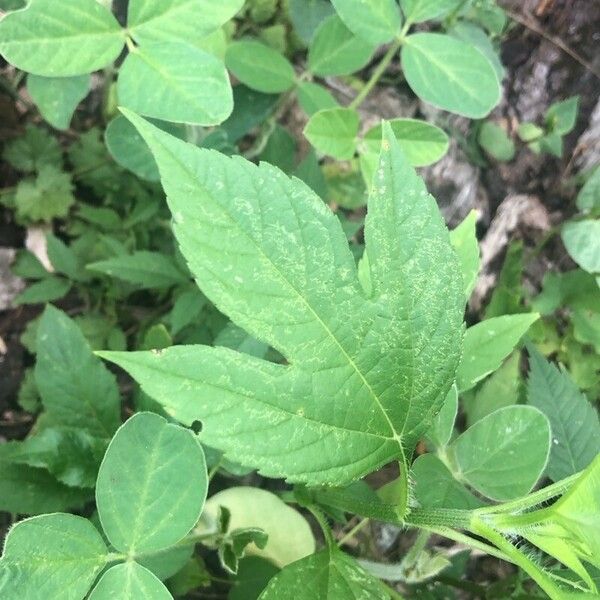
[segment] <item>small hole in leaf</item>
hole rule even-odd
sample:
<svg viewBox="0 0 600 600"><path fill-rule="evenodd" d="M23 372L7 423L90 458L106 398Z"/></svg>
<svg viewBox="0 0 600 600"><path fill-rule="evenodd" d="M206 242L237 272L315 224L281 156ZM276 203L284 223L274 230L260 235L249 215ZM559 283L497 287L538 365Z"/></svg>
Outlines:
<svg viewBox="0 0 600 600"><path fill-rule="evenodd" d="M196 420L192 423L191 427L192 431L196 434L199 434L202 430L202 426L203 428L202 422L198 420Z"/></svg>

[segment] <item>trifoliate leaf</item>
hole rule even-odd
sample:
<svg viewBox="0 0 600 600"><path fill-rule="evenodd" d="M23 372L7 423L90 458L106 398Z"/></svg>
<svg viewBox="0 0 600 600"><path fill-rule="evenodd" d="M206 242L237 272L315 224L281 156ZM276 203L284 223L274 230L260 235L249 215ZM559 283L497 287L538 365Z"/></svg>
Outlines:
<svg viewBox="0 0 600 600"><path fill-rule="evenodd" d="M70 208L76 200L73 194L73 186L70 175L53 166L47 165L42 167L36 177L25 179L18 184L15 194L15 201L17 216L20 221L27 222L50 221L54 218L67 216Z"/></svg>
<svg viewBox="0 0 600 600"><path fill-rule="evenodd" d="M76 107L88 93L90 86L90 74L70 77L44 77L30 74L27 79L27 88L29 93L45 120L57 129L68 129L72 117Z"/></svg>
<svg viewBox="0 0 600 600"><path fill-rule="evenodd" d="M57 140L53 137L44 128L27 125L24 135L7 144L2 157L16 169L27 173L37 171L46 166L51 166L59 170L62 166L62 153Z"/></svg>
<svg viewBox="0 0 600 600"><path fill-rule="evenodd" d="M207 445L223 450L228 458L260 469L266 475L313 483L347 483L394 459L408 455L441 406L454 379L462 340L463 285L457 260L437 205L407 162L388 128L375 185L370 200L365 234L373 287L372 299L367 300L358 281L354 259L338 220L309 187L264 162L258 167L238 157L230 158L180 142L130 112L126 113L154 152L174 218L174 230L184 256L207 297L237 324L287 357L288 365L273 364L225 349L200 346L173 347L158 353L100 353L126 368L168 412L186 425L202 420L201 438Z"/></svg>
<svg viewBox="0 0 600 600"><path fill-rule="evenodd" d="M47 77L67 77L86 74L105 67L118 57L124 45L125 33L109 10L95 0L36 0L29 3L26 9L10 13L0 21L0 52L8 62L25 71Z"/></svg>
<svg viewBox="0 0 600 600"><path fill-rule="evenodd" d="M600 451L600 423L596 409L589 403L585 395L581 393L566 371L558 368L546 360L534 346L528 346L530 369L528 384L528 403L542 411L549 418L552 428L552 441L550 457L547 468L547 475L554 481L558 481L585 469Z"/></svg>

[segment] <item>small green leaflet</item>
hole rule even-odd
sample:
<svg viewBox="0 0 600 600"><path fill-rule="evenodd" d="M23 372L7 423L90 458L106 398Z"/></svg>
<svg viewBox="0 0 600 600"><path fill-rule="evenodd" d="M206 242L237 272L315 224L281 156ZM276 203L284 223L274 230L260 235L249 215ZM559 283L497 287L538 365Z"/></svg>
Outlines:
<svg viewBox="0 0 600 600"><path fill-rule="evenodd" d="M527 494L533 487L546 467L550 448L550 426L548 420L542 412L532 407L516 405L500 409L479 420L452 442L447 451L454 471L460 480L465 482L487 497L497 500L507 500Z"/></svg>
<svg viewBox="0 0 600 600"><path fill-rule="evenodd" d="M557 367L545 359L535 347L528 346L530 369L528 381L528 403L542 411L549 418L552 428L552 439L551 452L547 470L548 476L554 481L558 481L582 470L600 453L600 423L596 409L579 390L566 371Z"/></svg>
<svg viewBox="0 0 600 600"><path fill-rule="evenodd" d="M48 302L60 299L66 295L71 288L71 284L66 278L51 276L45 278L30 285L14 299L14 305L29 304L35 304Z"/></svg>
<svg viewBox="0 0 600 600"><path fill-rule="evenodd" d="M83 598L99 572L105 566L107 549L99 533L91 522L81 517L68 514L55 513L27 519L19 523L10 530L5 542L3 555L0 561L0 595L5 599L38 600L41 596L47 598L68 598L78 600ZM65 597L65 589L70 593Z"/></svg>
<svg viewBox="0 0 600 600"><path fill-rule="evenodd" d="M480 253L478 241L476 235L477 213L473 209L458 226L450 232L450 240L459 258L464 281L465 293L465 299L467 302L476 283L480 267Z"/></svg>
<svg viewBox="0 0 600 600"><path fill-rule="evenodd" d="M25 71L47 77L67 77L86 74L104 67L113 62L119 55L125 43L125 33L112 14L95 0L39 0L32 0L25 9L10 13L0 21L0 52L8 62Z"/></svg>
<svg viewBox="0 0 600 600"><path fill-rule="evenodd" d="M37 332L37 361L35 369L35 379L44 407L51 419L66 427L80 428L96 437L109 439L117 428L120 421L120 397L115 378L91 351L87 342L77 325L63 313L49 304L40 321Z"/></svg>
<svg viewBox="0 0 600 600"><path fill-rule="evenodd" d="M395 0L331 0L341 19L350 30L359 37L376 46L389 42L399 31L401 23L401 17L399 8Z"/></svg>
<svg viewBox="0 0 600 600"><path fill-rule="evenodd" d="M124 600L172 600L171 594L161 581L147 569L135 562L128 562L113 566L103 574L89 597L89 600L113 600L117 598Z"/></svg>
<svg viewBox="0 0 600 600"><path fill-rule="evenodd" d="M27 78L27 89L32 99L36 104L45 120L54 127L61 130L68 129L70 122L76 107L89 92L90 84L90 74L70 77L43 77L30 74Z"/></svg>
<svg viewBox="0 0 600 600"><path fill-rule="evenodd" d="M457 375L457 383L459 392L465 391L471 388L480 380L497 369L505 358L510 354L521 338L539 317L538 313L525 313L527 314L506 315L485 320L467 329L465 337L463 359L459 367Z"/></svg>
<svg viewBox="0 0 600 600"><path fill-rule="evenodd" d="M588 220L568 222L562 228L561 236L567 250L572 258L581 268L590 273L600 273L600 219L588 219Z"/></svg>
<svg viewBox="0 0 600 600"><path fill-rule="evenodd" d="M304 135L319 152L335 157L342 160L352 158L355 152L359 125L359 115L354 109L340 108L323 109L312 116L304 129Z"/></svg>
<svg viewBox="0 0 600 600"><path fill-rule="evenodd" d="M435 33L417 33L407 37L401 53L404 74L412 90L423 100L441 109L472 118L483 118L499 103L501 91L495 71L488 59L473 45L446 35Z"/></svg>
<svg viewBox="0 0 600 600"><path fill-rule="evenodd" d="M546 124L550 131L562 136L570 132L575 125L579 106L579 96L574 96L566 100L555 103L549 108L546 114Z"/></svg>
<svg viewBox="0 0 600 600"><path fill-rule="evenodd" d="M366 598L370 600L389 600L389 596L383 584L363 570L352 558L333 547L307 557L286 567L271 580L258 600L334 600Z"/></svg>
<svg viewBox="0 0 600 600"><path fill-rule="evenodd" d="M146 116L178 123L188 123L207 126L222 123L233 111L233 98L228 76L223 62L212 55L189 44L178 42L151 42L137 48L128 55L120 70L117 87L119 103Z"/></svg>
<svg viewBox="0 0 600 600"><path fill-rule="evenodd" d="M120 114L112 120L108 125L105 132L105 141L108 151L117 163L131 171L143 180L156 181L160 179L157 166L148 147L132 125Z"/></svg>
<svg viewBox="0 0 600 600"><path fill-rule="evenodd" d="M376 47L353 34L346 26L337 15L333 15L322 22L315 34L309 48L308 59L308 64L310 71L317 75L323 76L332 75L347 75L360 69L368 63Z"/></svg>
<svg viewBox="0 0 600 600"><path fill-rule="evenodd" d="M579 193L576 201L578 209L582 211L591 211L600 207L600 167L597 166L584 184Z"/></svg>
<svg viewBox="0 0 600 600"><path fill-rule="evenodd" d="M171 257L157 252L145 251L137 251L130 255L118 256L93 263L87 265L87 269L117 278L140 287L149 289L169 287L189 281L188 276L182 272Z"/></svg>
<svg viewBox="0 0 600 600"><path fill-rule="evenodd" d="M228 459L259 468L265 475L301 482L339 484L358 478L385 463L409 454L441 405L453 381L461 347L463 292L458 263L437 205L408 164L388 127L374 190L370 198L365 232L373 287L372 299L365 299L356 275L355 262L337 218L307 186L265 163L258 167L238 157L230 158L180 142L129 112L127 114L154 152L174 218L174 231L190 269L214 304L254 337L274 347L286 357L290 366L274 364L226 349L197 346L172 347L160 353L100 353L129 371L164 409L186 425L202 420L201 440L225 452Z"/></svg>
<svg viewBox="0 0 600 600"><path fill-rule="evenodd" d="M322 86L313 82L303 82L299 84L297 91L299 104L309 117L321 110L333 108L338 106L338 103L328 90Z"/></svg>
<svg viewBox="0 0 600 600"><path fill-rule="evenodd" d="M414 119L393 119L388 122L400 146L412 166L416 167L429 165L437 161L448 151L449 139L443 130L427 122ZM380 149L382 134L382 125L380 124L370 129L365 135L361 144L363 157L368 153L373 164L372 172L377 168L377 159Z"/></svg>
<svg viewBox="0 0 600 600"><path fill-rule="evenodd" d="M159 0L130 0L128 10L128 28L134 38L139 44L144 45L148 42L166 42L178 40L192 44L198 43L200 39L216 30L232 18L243 6L245 0Z"/></svg>
<svg viewBox="0 0 600 600"><path fill-rule="evenodd" d="M504 128L497 124L490 121L483 123L479 131L478 138L478 142L488 155L499 161L509 161L513 159L515 154L515 144L509 136Z"/></svg>
<svg viewBox="0 0 600 600"><path fill-rule="evenodd" d="M449 442L453 433L455 420L458 412L458 394L456 386L452 386L444 402L440 411L433 420L432 425L426 433L426 437L428 441L438 448L446 446Z"/></svg>
<svg viewBox="0 0 600 600"><path fill-rule="evenodd" d="M400 0L400 4L404 13L406 19L412 23L417 23L445 16L462 5L462 0Z"/></svg>
<svg viewBox="0 0 600 600"><path fill-rule="evenodd" d="M289 89L295 84L295 72L289 61L280 53L259 41L247 40L232 42L228 47L225 58L228 69L243 83L252 89L265 93L280 93Z"/></svg>

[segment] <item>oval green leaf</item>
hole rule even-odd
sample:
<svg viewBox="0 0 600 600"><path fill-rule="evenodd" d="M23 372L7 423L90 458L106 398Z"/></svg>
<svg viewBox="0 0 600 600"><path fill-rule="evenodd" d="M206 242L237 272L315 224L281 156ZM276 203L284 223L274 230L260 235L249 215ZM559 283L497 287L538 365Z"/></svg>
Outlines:
<svg viewBox="0 0 600 600"><path fill-rule="evenodd" d="M198 440L192 432L176 425L168 423L164 418L152 413L139 413L129 419L116 433L109 446L99 471L96 490L96 501L100 520L107 538L117 550L130 553L160 550L176 543L188 533L198 520L206 497L208 483L204 455Z"/></svg>
<svg viewBox="0 0 600 600"><path fill-rule="evenodd" d="M582 221L576 221L567 223L563 226L561 234L562 239L569 254L573 259L581 268L590 273L600 273L600 219L590 219Z"/></svg>
<svg viewBox="0 0 600 600"><path fill-rule="evenodd" d="M319 111L312 116L303 131L304 135L319 152L344 160L352 158L356 150L357 138L359 127L359 116L355 110L347 108L333 108Z"/></svg>
<svg viewBox="0 0 600 600"><path fill-rule="evenodd" d="M43 598L65 598L65 590L69 591L68 598L84 598L97 575L106 563L107 549L99 533L89 520L70 514L57 513L30 518L20 522L10 530L6 538L2 557L0 561L0 589L3 599L38 600L43 589Z"/></svg>
<svg viewBox="0 0 600 600"><path fill-rule="evenodd" d="M506 315L485 320L467 329L465 337L463 357L457 373L456 379L459 392L465 391L471 388L480 380L497 369L511 352L532 324L540 318L536 312L527 314Z"/></svg>
<svg viewBox="0 0 600 600"><path fill-rule="evenodd" d="M531 490L542 474L548 460L550 445L550 426L547 417L535 407L516 405L500 409L479 420L456 439L448 448L448 454L457 476L485 496L494 500L503 501L527 494Z"/></svg>
<svg viewBox="0 0 600 600"><path fill-rule="evenodd" d="M46 77L30 74L27 78L27 90L46 121L56 128L63 130L68 128L75 109L80 102L88 93L90 86L90 78L89 74L77 76L56 78L52 77Z"/></svg>
<svg viewBox="0 0 600 600"><path fill-rule="evenodd" d="M331 0L338 14L347 27L355 34L369 43L377 46L389 42L399 31L401 24L401 17L399 8L395 0L370 0L366 2L362 0Z"/></svg>
<svg viewBox="0 0 600 600"><path fill-rule="evenodd" d="M291 64L282 54L258 41L243 40L231 43L226 51L225 62L228 69L243 83L252 89L265 93L278 93L286 91L294 85L295 79L295 73Z"/></svg>
<svg viewBox="0 0 600 600"><path fill-rule="evenodd" d="M10 13L0 21L0 52L8 62L27 72L49 77L67 77L86 74L105 67L116 59L122 50L125 40L125 34L112 14L95 0L34 0L24 9Z"/></svg>
<svg viewBox="0 0 600 600"><path fill-rule="evenodd" d="M147 569L133 561L124 563L113 566L104 573L90 595L88 600L113 600L117 598L121 600L172 600L172 596L162 582Z"/></svg>
<svg viewBox="0 0 600 600"><path fill-rule="evenodd" d="M269 583L258 600L339 600L353 600L366 597L370 600L389 600L389 596L382 584L370 575L351 557L344 554L338 550L333 549L330 551L324 550L289 565L277 574Z"/></svg>
<svg viewBox="0 0 600 600"><path fill-rule="evenodd" d="M405 76L412 90L423 100L439 108L471 118L483 118L496 106L500 99L501 91L495 71L488 59L473 45L446 35L435 33L418 33L407 37L402 50L402 64Z"/></svg>
<svg viewBox="0 0 600 600"><path fill-rule="evenodd" d="M169 42L175 40L197 44L201 38L213 32L235 16L244 4L244 0L159 0L130 0L128 7L128 28L136 41L142 45L149 42L164 41Z"/></svg>
<svg viewBox="0 0 600 600"><path fill-rule="evenodd" d="M444 156L448 149L449 141L448 137L442 129L424 121L413 119L399 119L390 120L389 123L400 146L412 166L417 167L430 165ZM378 154L380 149L382 136L382 128L381 124L372 128L365 134L363 142L364 146L368 152Z"/></svg>
<svg viewBox="0 0 600 600"><path fill-rule="evenodd" d="M120 70L117 87L118 96L120 104L147 116L171 122L196 124L206 126L218 124L225 120L233 111L233 96L227 72L223 63L213 55L187 44L175 42L173 43L147 43L129 54Z"/></svg>
<svg viewBox="0 0 600 600"><path fill-rule="evenodd" d="M351 32L337 15L333 15L322 22L316 32L309 48L308 59L308 67L314 74L323 76L332 75L347 75L359 70L368 63L376 47L357 37Z"/></svg>

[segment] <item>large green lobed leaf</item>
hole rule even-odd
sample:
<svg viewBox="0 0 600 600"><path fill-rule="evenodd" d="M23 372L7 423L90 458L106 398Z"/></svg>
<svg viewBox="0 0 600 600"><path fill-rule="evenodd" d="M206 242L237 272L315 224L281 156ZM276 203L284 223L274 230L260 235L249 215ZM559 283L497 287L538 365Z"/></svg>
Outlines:
<svg viewBox="0 0 600 600"><path fill-rule="evenodd" d="M174 347L159 353L101 353L130 372L171 415L187 425L202 420L202 441L225 452L228 458L259 469L266 475L311 483L336 484L351 481L392 460L409 455L445 399L453 380L461 352L463 288L458 262L436 204L405 159L391 131L386 127L384 149L370 201L365 233L373 286L372 298L366 299L357 278L355 263L339 221L308 186L265 163L257 167L239 157L228 158L216 152L200 149L165 134L132 113L127 113L155 154L174 220L174 230L184 256L202 290L218 308L249 333L284 354L289 365L274 364L226 349L200 346Z"/></svg>
<svg viewBox="0 0 600 600"><path fill-rule="evenodd" d="M62 77L82 75L106 66L115 60L122 50L125 42L125 33L112 14L95 0L31 0L27 7L9 14L0 21L0 52L8 62L21 69L34 74L50 77Z"/></svg>

